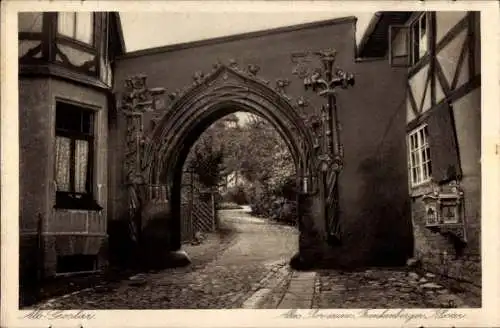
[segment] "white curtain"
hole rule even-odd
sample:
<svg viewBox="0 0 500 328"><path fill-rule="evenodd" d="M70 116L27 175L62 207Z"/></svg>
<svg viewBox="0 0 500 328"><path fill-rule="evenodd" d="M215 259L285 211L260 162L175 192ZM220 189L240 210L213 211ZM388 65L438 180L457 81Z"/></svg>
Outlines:
<svg viewBox="0 0 500 328"><path fill-rule="evenodd" d="M69 191L70 185L70 151L71 141L69 138L57 136L56 139L56 182L58 191Z"/></svg>
<svg viewBox="0 0 500 328"><path fill-rule="evenodd" d="M76 140L75 149L75 192L83 193L87 192L86 187L87 178L88 160L88 153L89 149L88 145L88 141L84 140Z"/></svg>

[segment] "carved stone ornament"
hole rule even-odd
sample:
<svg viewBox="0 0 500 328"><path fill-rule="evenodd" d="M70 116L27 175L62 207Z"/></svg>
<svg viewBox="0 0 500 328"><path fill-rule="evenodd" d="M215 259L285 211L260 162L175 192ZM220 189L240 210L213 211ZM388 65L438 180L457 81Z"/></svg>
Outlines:
<svg viewBox="0 0 500 328"><path fill-rule="evenodd" d="M326 216L328 235L328 240L335 243L340 241L340 233L338 213L338 181L337 177L340 173L343 167L343 156L344 150L342 144L340 143L339 122L337 122L337 115L336 96L335 89L339 87L344 89L354 84L354 76L345 72L340 69L334 69L333 67L337 54L336 50L332 49L313 51L297 53L292 54L292 61L295 65L292 73L303 79L305 90L312 89L317 95L327 98L327 105L321 107L320 115L321 127L317 127L317 118L312 125L315 137L315 142L316 156L318 156L318 170L325 173L326 179L325 183L327 199L326 201L327 207ZM314 57L318 59L321 64L321 68L310 65Z"/></svg>
<svg viewBox="0 0 500 328"><path fill-rule="evenodd" d="M233 69L237 69L238 68L238 64L236 60L232 58L229 61L229 67Z"/></svg>
<svg viewBox="0 0 500 328"><path fill-rule="evenodd" d="M278 78L280 79L276 79L275 84L275 89L280 95L289 100L291 99L291 97L287 95L286 89L290 84L291 83L290 80L286 79Z"/></svg>
<svg viewBox="0 0 500 328"><path fill-rule="evenodd" d="M124 161L124 165L125 175L128 183L135 185L144 183L144 179L141 173L141 162L145 144L143 114L146 112L152 112L153 118L157 117L159 111L164 110L165 106L159 99L166 91L162 88L148 88L146 82L146 75L137 75L126 80L126 91L123 95L121 108L126 120L126 135L125 137L127 150Z"/></svg>
<svg viewBox="0 0 500 328"><path fill-rule="evenodd" d="M239 67L235 59L231 59L227 65L221 64L220 61L212 65L212 70L207 74L201 71L194 72L192 76L193 82L185 87L171 92L161 101L151 102L153 94L156 94L155 89L149 89L146 84L146 77L142 75L127 80L127 92L124 96L124 113L128 111L139 113L143 113L151 110L148 108L160 108L157 116L152 113L147 115L148 123L146 127L141 126L143 117L131 119L128 131L128 154L129 160L125 165L129 167L130 175L136 171L139 163L142 170L148 171L141 173L147 175L156 152L162 152L158 149L163 144L162 137L154 136L164 130L166 122L174 122L178 106L187 106L186 104L196 99L201 102L205 102L209 98L226 97L230 94L235 97L234 90L240 90L243 95L247 95L250 89L244 85L266 84L270 83L256 74L261 71L259 66L248 62L243 70ZM289 101L290 97L285 93L290 81L286 79L277 79L274 91L285 100ZM305 126L297 131L297 126L292 125L286 128L295 135L307 133L313 135ZM289 102L298 115L298 107L305 108L309 103L302 100L295 105ZM304 160L303 168L313 167ZM144 102L147 106L139 106ZM310 143L312 152L312 137ZM272 92L270 87L267 92ZM304 120L298 120L303 124ZM182 105L178 105L182 101Z"/></svg>
<svg viewBox="0 0 500 328"><path fill-rule="evenodd" d="M249 64L247 68L248 73L253 76L256 76L260 69L261 68L257 65L253 64Z"/></svg>
<svg viewBox="0 0 500 328"><path fill-rule="evenodd" d="M204 80L205 75L204 74L202 71L198 71L193 74L194 85L198 85L202 83Z"/></svg>

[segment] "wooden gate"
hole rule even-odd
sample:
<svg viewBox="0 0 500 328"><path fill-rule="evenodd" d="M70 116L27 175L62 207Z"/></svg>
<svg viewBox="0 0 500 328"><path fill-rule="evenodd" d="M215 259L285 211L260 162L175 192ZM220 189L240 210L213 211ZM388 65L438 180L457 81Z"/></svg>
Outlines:
<svg viewBox="0 0 500 328"><path fill-rule="evenodd" d="M197 232L213 232L216 228L216 213L214 192L210 189L204 188L202 184L198 181L196 174L191 171L184 171L183 173L181 193L181 240L185 243L193 240Z"/></svg>

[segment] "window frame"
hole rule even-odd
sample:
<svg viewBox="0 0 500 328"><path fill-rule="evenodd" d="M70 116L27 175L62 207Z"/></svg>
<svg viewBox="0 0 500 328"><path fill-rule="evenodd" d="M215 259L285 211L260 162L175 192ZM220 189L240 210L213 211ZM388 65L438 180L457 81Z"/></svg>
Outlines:
<svg viewBox="0 0 500 328"><path fill-rule="evenodd" d="M96 203L94 191L95 183L94 177L95 171L95 128L97 119L96 114L96 110L90 107L59 99L56 99L55 103L54 126L54 165L55 199L54 208L60 209L87 210L100 210L103 208ZM61 191L57 190L56 175L57 177L56 147L57 137L65 137L70 139L70 165L69 170L70 174L69 187L69 191ZM82 113L87 112L90 116L90 131L87 133L80 131L68 130L57 126L57 110L63 106L71 107L61 110L74 110ZM86 187L87 192L79 192L75 191L75 177L76 167L75 152L77 140L83 140L87 141L88 147Z"/></svg>
<svg viewBox="0 0 500 328"><path fill-rule="evenodd" d="M427 123L423 123L410 131L407 135L408 162L409 178L409 183L411 188L417 188L432 181L432 159L430 153L431 152L429 140L428 126ZM421 140L420 131L427 131L427 133L424 132L424 140ZM414 179L414 169L418 169L417 171L418 179ZM413 142L412 137L415 136L415 147L413 147ZM424 151L426 153L425 158L421 155ZM424 176L424 168L426 168L427 174ZM413 155L415 155L416 160L413 162Z"/></svg>
<svg viewBox="0 0 500 328"><path fill-rule="evenodd" d="M430 39L429 34L430 30L430 26L429 22L430 16L428 12L425 11L420 13L413 19L409 25L409 32L410 54L409 52L410 60L410 66L415 66L427 56L429 55L430 43ZM426 51L420 56L421 33L421 23L424 18L425 20L425 37ZM413 32L416 25L418 25L418 35L419 37L416 41L414 38L415 36ZM418 58L414 58L416 53L418 53ZM415 46L418 46L417 51L415 51Z"/></svg>
<svg viewBox="0 0 500 328"><path fill-rule="evenodd" d="M394 24L389 26L388 35L389 33L388 57L391 67L405 67L410 69L410 73L422 65L429 59L431 52L433 28L431 23L432 17L432 12L428 11L421 12L415 12L406 24ZM396 40L396 36L401 33L404 33L404 38L406 54L402 55L395 55L393 42ZM421 56L419 53L418 58L415 58L415 46L418 46L418 53L420 50L420 33L421 31L420 24L423 19L425 19L425 39L426 51ZM414 29L417 24L418 26L419 39L415 41ZM401 62L400 58L406 59Z"/></svg>
<svg viewBox="0 0 500 328"><path fill-rule="evenodd" d="M57 12L56 19L55 27L56 39L66 41L83 47L88 50L93 50L97 49L96 34L96 21L97 17L95 12L90 12L91 16L91 42L89 43L80 40L76 38L76 33L78 24L77 23L77 14L80 12L69 12L75 15L73 36L70 36L59 33L60 12Z"/></svg>

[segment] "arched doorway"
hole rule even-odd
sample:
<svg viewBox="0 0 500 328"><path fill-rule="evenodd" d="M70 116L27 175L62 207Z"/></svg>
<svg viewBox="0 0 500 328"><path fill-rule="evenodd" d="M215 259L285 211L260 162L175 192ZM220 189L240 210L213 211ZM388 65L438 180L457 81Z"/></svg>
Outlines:
<svg viewBox="0 0 500 328"><path fill-rule="evenodd" d="M292 155L296 170L296 185L298 192L299 254L295 258L317 260L317 253L322 251L312 245L321 245L321 218L311 220L312 215L321 217L321 209L324 205L322 190L316 181L317 165L312 135L295 109L287 99L253 74L219 64L209 75L200 77L191 88L173 102L167 113L159 120L145 147L144 156L142 163L142 176L146 184L165 186L168 202L168 209L161 216L143 217L143 238L151 246L147 247L161 253L161 248L167 248L166 256L155 256L155 263L164 262L166 266L176 266L189 263L188 255L181 251L181 181L183 165L193 144L208 127L222 117L235 112L242 111L253 113L267 120L278 132L286 143ZM151 201L146 197L145 202Z"/></svg>

